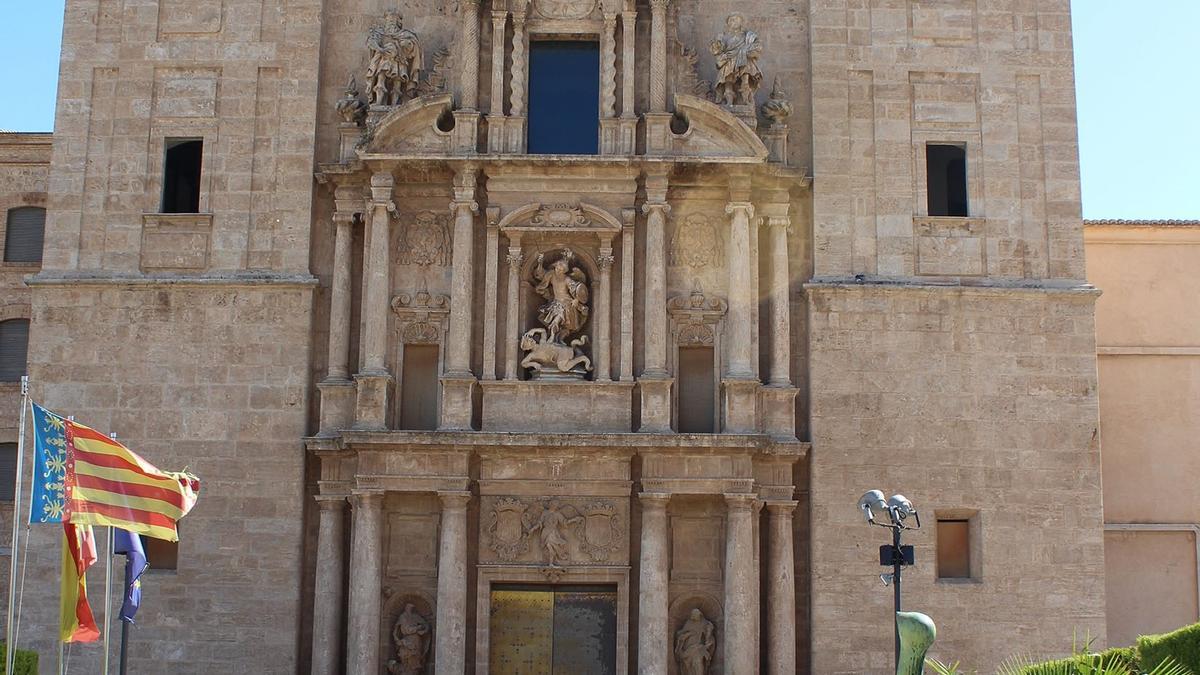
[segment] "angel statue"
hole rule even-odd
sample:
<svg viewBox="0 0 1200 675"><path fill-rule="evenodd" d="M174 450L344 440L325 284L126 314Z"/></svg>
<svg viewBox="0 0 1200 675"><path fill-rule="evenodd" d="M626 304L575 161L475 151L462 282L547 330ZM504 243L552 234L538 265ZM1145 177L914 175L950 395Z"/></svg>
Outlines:
<svg viewBox="0 0 1200 675"><path fill-rule="evenodd" d="M569 553L566 529L584 520L571 505L563 505L558 499L552 499L542 509L540 514L524 523L528 534L540 531L540 543L548 563L553 566L568 561ZM568 511L574 514L568 516Z"/></svg>
<svg viewBox="0 0 1200 675"><path fill-rule="evenodd" d="M428 622L415 609L413 604L407 603L403 612L398 618L392 632L396 657L388 662L388 671L393 675L419 675L424 672L430 645L429 633L430 629Z"/></svg>
<svg viewBox="0 0 1200 675"><path fill-rule="evenodd" d="M539 320L547 328L549 341L558 344L564 344L564 339L581 330L589 315L587 277L580 268L572 265L576 254L565 247L561 252L561 257L553 262L549 270L544 268L544 254L539 254L533 274L537 285L535 291L548 301L539 308Z"/></svg>
<svg viewBox="0 0 1200 675"><path fill-rule="evenodd" d="M733 13L726 19L726 32L719 34L709 47L716 60L718 74L715 90L717 100L728 105L753 105L755 94L763 80L763 75L757 64L763 48L756 32L744 28L744 18L741 14Z"/></svg>
<svg viewBox="0 0 1200 675"><path fill-rule="evenodd" d="M386 106L395 106L417 95L419 73L423 66L421 49L418 37L414 32L403 27L401 15L393 9L387 13L383 22L370 29L367 41L370 57L367 69L368 100L371 105Z"/></svg>

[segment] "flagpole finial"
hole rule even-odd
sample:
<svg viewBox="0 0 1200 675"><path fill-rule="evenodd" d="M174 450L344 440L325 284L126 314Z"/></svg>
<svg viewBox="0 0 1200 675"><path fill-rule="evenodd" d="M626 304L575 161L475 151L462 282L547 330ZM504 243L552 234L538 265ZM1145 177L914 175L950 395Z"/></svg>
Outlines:
<svg viewBox="0 0 1200 675"><path fill-rule="evenodd" d="M29 379L28 375L22 375L20 379L20 388L22 396L27 396L29 392Z"/></svg>

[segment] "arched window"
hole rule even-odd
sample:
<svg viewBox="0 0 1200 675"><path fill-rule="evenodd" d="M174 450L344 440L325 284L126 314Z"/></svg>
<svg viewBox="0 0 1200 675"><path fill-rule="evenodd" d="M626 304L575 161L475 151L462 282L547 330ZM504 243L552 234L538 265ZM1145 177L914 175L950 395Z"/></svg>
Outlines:
<svg viewBox="0 0 1200 675"><path fill-rule="evenodd" d="M27 371L27 362L29 323L29 319L14 319L0 322L0 382L9 382L18 381Z"/></svg>
<svg viewBox="0 0 1200 675"><path fill-rule="evenodd" d="M40 207L18 207L8 210L3 261L19 263L37 263L42 261L46 210Z"/></svg>

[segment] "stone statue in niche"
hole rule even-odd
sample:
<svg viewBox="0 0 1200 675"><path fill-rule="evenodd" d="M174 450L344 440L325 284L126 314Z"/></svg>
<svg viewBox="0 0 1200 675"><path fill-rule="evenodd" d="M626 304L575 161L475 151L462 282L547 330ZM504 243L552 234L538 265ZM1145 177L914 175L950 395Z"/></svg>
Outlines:
<svg viewBox="0 0 1200 675"><path fill-rule="evenodd" d="M422 53L418 37L414 32L403 27L400 14L393 9L387 13L383 22L370 29L367 41L370 56L367 69L368 101L372 106L396 106L417 95L419 74L422 68Z"/></svg>
<svg viewBox="0 0 1200 675"><path fill-rule="evenodd" d="M675 635L674 652L680 675L706 675L715 653L716 645L714 624L705 618L700 609L693 609L685 623Z"/></svg>
<svg viewBox="0 0 1200 675"><path fill-rule="evenodd" d="M764 77L757 63L763 49L756 32L744 28L744 17L740 14L730 14L726 21L726 31L721 33L710 45L710 50L716 60L718 74L715 89L716 101L728 105L754 105L755 95Z"/></svg>
<svg viewBox="0 0 1200 675"><path fill-rule="evenodd" d="M547 301L538 309L538 317L544 328L532 328L521 337L520 348L529 353L522 361L522 367L532 369L534 378L582 379L593 369L590 358L581 350L587 345L587 336L582 336L568 343L567 339L581 330L589 317L589 294L586 275L580 267L574 266L575 254L570 248L563 248L547 269L545 265L545 254L539 254L533 274L536 292Z"/></svg>
<svg viewBox="0 0 1200 675"><path fill-rule="evenodd" d="M388 672L394 675L419 675L424 672L430 645L430 625L416 610L413 604L409 603L397 620L392 632L395 649L395 658L390 660L387 665Z"/></svg>
<svg viewBox="0 0 1200 675"><path fill-rule="evenodd" d="M563 505L558 499L552 499L541 508L541 512L529 520L526 526L527 533L540 532L540 544L548 564L556 566L569 561L569 549L566 537L569 528L583 521L583 518L574 507ZM568 509L573 514L568 516Z"/></svg>

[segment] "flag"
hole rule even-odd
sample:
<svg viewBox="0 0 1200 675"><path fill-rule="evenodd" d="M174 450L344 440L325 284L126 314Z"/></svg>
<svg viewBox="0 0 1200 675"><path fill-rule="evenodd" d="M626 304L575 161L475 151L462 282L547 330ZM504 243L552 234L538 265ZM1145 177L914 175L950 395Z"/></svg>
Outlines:
<svg viewBox="0 0 1200 675"><path fill-rule="evenodd" d="M31 493L30 523L60 523L64 521L65 500L64 491L65 471L67 463L67 445L65 431L66 420L34 403L32 404L35 450L34 465L34 478Z"/></svg>
<svg viewBox="0 0 1200 675"><path fill-rule="evenodd" d="M62 559L60 619L60 641L65 642L93 642L100 638L100 632L88 603L85 574L87 569L97 560L95 541L91 527L64 523L64 540L62 550Z"/></svg>
<svg viewBox="0 0 1200 675"><path fill-rule="evenodd" d="M134 623L134 617L140 605L141 593L141 586L140 577L149 566L144 551L140 536L122 529L114 529L114 553L126 555L125 576L125 590L124 601L120 610L119 619L128 623Z"/></svg>
<svg viewBox="0 0 1200 675"><path fill-rule="evenodd" d="M200 480L185 472L166 472L158 469L120 443L89 427L67 420L65 424L67 460L64 474L65 518L73 524L117 527L133 533L178 542L176 521L186 515L195 504Z"/></svg>

